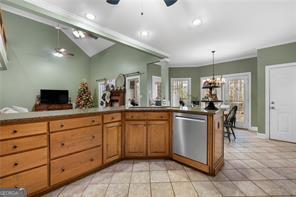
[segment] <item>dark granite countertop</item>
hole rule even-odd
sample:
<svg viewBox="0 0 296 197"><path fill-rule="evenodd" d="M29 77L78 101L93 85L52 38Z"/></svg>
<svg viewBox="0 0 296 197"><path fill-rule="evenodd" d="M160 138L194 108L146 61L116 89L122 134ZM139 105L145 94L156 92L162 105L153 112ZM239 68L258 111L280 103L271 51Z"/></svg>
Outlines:
<svg viewBox="0 0 296 197"><path fill-rule="evenodd" d="M0 114L0 125L19 123L23 123L35 121L41 121L58 119L63 118L79 117L83 116L100 114L105 113L119 112L128 111L164 111L179 112L199 114L207 115L211 115L216 113L221 110L216 111L212 110L205 110L197 107L195 108L185 108L161 107L132 107L128 108L124 106L121 107L117 107L97 108L82 109L62 110L53 111L33 112L20 113L4 114Z"/></svg>

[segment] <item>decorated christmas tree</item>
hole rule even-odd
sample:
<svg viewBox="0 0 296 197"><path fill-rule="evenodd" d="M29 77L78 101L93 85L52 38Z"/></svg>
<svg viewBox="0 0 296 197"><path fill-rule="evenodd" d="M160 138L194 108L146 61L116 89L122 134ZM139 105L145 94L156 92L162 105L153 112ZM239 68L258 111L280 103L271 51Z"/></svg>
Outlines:
<svg viewBox="0 0 296 197"><path fill-rule="evenodd" d="M81 109L84 108L90 108L94 106L93 102L93 98L90 91L89 91L87 82L83 81L82 81L78 90L78 93L76 101L76 107Z"/></svg>

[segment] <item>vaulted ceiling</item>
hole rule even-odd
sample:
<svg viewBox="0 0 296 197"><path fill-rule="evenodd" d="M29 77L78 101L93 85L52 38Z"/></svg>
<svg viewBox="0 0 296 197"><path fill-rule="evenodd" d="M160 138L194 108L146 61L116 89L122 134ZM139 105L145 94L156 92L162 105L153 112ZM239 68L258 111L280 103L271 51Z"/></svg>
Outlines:
<svg viewBox="0 0 296 197"><path fill-rule="evenodd" d="M96 17L94 22L101 26L129 37L166 53L170 56L170 66L197 66L206 64L211 61L211 57L210 50L216 49L216 61L225 61L242 58L256 56L257 49L270 46L289 42L296 41L296 0L180 0L175 4L167 8L162 0L121 0L117 6L108 5L105 0L40 0L38 1L32 1L36 5L44 2L64 10L74 15L85 17L85 13L93 13ZM192 26L192 21L197 18L203 22L197 26ZM148 32L148 36L142 37L139 32L144 30ZM143 16L139 15L141 11L145 12Z"/></svg>

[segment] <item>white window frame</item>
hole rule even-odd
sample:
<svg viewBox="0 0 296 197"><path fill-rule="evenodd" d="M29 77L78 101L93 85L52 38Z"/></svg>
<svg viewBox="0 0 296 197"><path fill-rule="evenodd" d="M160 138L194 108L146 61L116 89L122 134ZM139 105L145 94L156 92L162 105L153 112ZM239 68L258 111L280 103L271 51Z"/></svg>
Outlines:
<svg viewBox="0 0 296 197"><path fill-rule="evenodd" d="M188 89L189 99L188 98L190 104L191 102L191 78L171 78L170 84L171 88L170 86L171 93L170 91L171 95L171 106L173 103L173 95L172 97L173 93L173 82L176 81L188 81L189 85L188 86L189 91Z"/></svg>

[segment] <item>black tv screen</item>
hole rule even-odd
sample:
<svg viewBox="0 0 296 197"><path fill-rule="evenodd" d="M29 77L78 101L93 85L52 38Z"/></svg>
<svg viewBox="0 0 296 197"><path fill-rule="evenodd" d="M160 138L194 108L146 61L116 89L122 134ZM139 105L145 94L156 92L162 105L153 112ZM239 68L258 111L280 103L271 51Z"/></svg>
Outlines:
<svg viewBox="0 0 296 197"><path fill-rule="evenodd" d="M44 104L67 104L69 99L69 95L68 90L47 90L44 89L40 90L40 95L41 103Z"/></svg>

